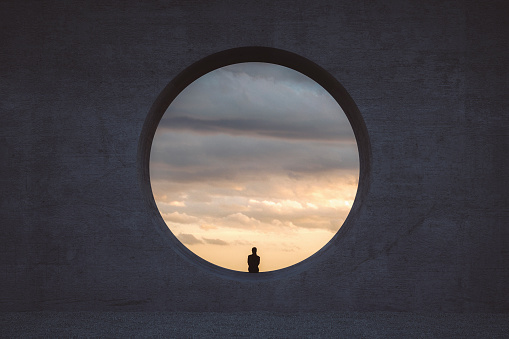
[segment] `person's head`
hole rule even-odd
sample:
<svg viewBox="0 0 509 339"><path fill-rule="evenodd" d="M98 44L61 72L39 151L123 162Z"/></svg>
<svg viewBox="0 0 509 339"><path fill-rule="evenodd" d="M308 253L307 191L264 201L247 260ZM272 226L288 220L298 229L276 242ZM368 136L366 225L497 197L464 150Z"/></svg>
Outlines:
<svg viewBox="0 0 509 339"><path fill-rule="evenodd" d="M257 253L257 248L255 247L252 248L252 253L255 254Z"/></svg>

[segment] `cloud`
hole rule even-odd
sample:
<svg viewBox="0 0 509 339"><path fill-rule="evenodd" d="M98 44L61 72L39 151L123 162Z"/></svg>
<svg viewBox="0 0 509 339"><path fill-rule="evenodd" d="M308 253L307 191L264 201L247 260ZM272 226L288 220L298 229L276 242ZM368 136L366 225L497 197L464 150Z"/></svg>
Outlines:
<svg viewBox="0 0 509 339"><path fill-rule="evenodd" d="M203 238L204 242L208 244L224 246L229 245L229 243L225 241L219 239L215 239Z"/></svg>
<svg viewBox="0 0 509 339"><path fill-rule="evenodd" d="M181 183L206 182L220 182L224 184L233 181L242 186L242 182L256 177L264 181L275 175L284 175L298 178L304 175L315 175L340 169L358 169L358 156L354 136L347 118L335 100L316 83L302 74L281 66L259 63L245 63L228 66L205 75L186 88L168 108L160 123L155 135L151 153L151 177L155 179L165 179ZM177 197L172 197L174 202L184 203Z"/></svg>
<svg viewBox="0 0 509 339"><path fill-rule="evenodd" d="M177 196L184 197L185 207L174 206L158 202L158 207L163 213L168 224L172 227L179 225L193 225L197 228L207 231L212 229L237 228L252 230L281 232L284 228L289 231L295 228L336 230L342 225L338 221L331 224L331 220L344 220L348 214L356 193L357 183L355 172L346 174L340 172L321 177L305 176L298 179L281 176L272 176L266 180L248 181L243 181L241 185L234 182L228 182L224 185L220 182L195 182L184 185L174 185L153 181L153 190L171 191Z"/></svg>
<svg viewBox="0 0 509 339"><path fill-rule="evenodd" d="M170 222L184 224L188 224L197 222L199 219L195 217L186 214L186 213L173 212L171 213L162 213L163 218L166 222Z"/></svg>
<svg viewBox="0 0 509 339"><path fill-rule="evenodd" d="M260 63L245 63L228 66L211 72L198 79L181 92L168 108L159 124L158 130L184 130L195 133L222 133L234 135L255 135L261 137L307 140L354 140L349 122L338 103L317 83L300 73L282 66Z"/></svg>
<svg viewBox="0 0 509 339"><path fill-rule="evenodd" d="M219 239L215 239L207 238L203 237L202 240L199 239L192 234L179 233L177 237L182 243L187 245L206 244L214 245L225 246L229 245L229 243L223 240Z"/></svg>
<svg viewBox="0 0 509 339"><path fill-rule="evenodd" d="M195 237L195 236L191 234L187 234L181 233L176 237L184 244L189 245L202 244L203 242Z"/></svg>
<svg viewBox="0 0 509 339"><path fill-rule="evenodd" d="M184 116L169 116L160 122L160 127L163 129L195 132L201 134L209 134L220 133L234 135L252 135L261 137L265 137L302 140L352 141L352 134L348 123L339 124L336 120L320 119L315 117L312 121L308 120L277 120L275 119L267 120L248 118L239 118L207 119Z"/></svg>
<svg viewBox="0 0 509 339"><path fill-rule="evenodd" d="M321 90L321 87L302 73L294 71L286 67L269 63L253 62L246 63L231 64L222 70L229 73L240 75L244 74L252 78L261 78L270 79L275 82L303 83L308 86L316 86L317 90Z"/></svg>
<svg viewBox="0 0 509 339"><path fill-rule="evenodd" d="M183 131L156 136L154 142L151 155L151 178L168 178L177 182L218 180L229 181L248 176L269 177L276 175L292 175L296 177L300 174L309 174L314 175L330 171L357 169L359 161L356 145L348 143L310 142L300 142L283 139L277 140L262 139L250 136L214 135L192 135Z"/></svg>
<svg viewBox="0 0 509 339"><path fill-rule="evenodd" d="M181 201L173 201L169 202L169 205L174 206L184 207L185 205L185 203Z"/></svg>
<svg viewBox="0 0 509 339"><path fill-rule="evenodd" d="M214 225L208 224L202 224L198 227L201 227L199 228L207 231L210 230L218 229L218 227Z"/></svg>

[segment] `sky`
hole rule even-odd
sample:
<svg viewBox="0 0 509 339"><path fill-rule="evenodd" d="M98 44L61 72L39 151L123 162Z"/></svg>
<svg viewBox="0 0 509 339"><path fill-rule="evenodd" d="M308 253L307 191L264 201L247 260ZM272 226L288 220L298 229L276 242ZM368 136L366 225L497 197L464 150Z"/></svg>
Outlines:
<svg viewBox="0 0 509 339"><path fill-rule="evenodd" d="M167 109L156 131L151 151L150 170L152 191L160 213L171 231L188 249L209 262L236 271L247 271L247 259L252 247L257 247L260 260L260 271L272 271L293 265L305 259L327 244L337 232L348 215L357 190L359 171L358 151L352 129L340 106L321 86L303 74L282 66L266 63L240 63L217 69L200 77L180 93Z"/></svg>

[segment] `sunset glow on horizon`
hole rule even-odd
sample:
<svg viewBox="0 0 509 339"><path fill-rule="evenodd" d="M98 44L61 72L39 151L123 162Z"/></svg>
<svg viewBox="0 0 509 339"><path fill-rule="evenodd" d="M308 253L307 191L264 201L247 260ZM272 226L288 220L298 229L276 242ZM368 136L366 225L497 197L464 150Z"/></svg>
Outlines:
<svg viewBox="0 0 509 339"><path fill-rule="evenodd" d="M359 162L356 142L348 119L336 101L318 84L304 75L286 67L265 63L240 63L217 69L201 77L190 85L171 103L160 122L152 144L150 170L152 190L160 213L171 231L188 249L209 262L233 270L247 272L247 257L251 252L251 247L256 246L261 259L260 271L272 271L296 264L318 251L333 237L342 225L352 206L358 186Z"/></svg>

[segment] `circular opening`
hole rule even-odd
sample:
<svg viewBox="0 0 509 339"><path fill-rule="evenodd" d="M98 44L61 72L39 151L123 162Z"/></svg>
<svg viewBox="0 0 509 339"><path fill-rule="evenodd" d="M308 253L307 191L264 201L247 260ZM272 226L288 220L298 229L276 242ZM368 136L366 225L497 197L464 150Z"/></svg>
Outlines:
<svg viewBox="0 0 509 339"><path fill-rule="evenodd" d="M209 262L228 269L245 272L247 268L246 257L255 245L262 259L259 265L259 272L278 270L295 264L309 257L325 245L337 232L348 215L356 193L358 178L358 154L354 135L347 118L335 100L317 82L294 70L277 64L248 62L230 65L212 71L195 80L178 95L165 112L159 124L152 144L150 166L151 187L158 208L169 229L188 249Z"/></svg>
<svg viewBox="0 0 509 339"><path fill-rule="evenodd" d="M217 53L193 64L176 77L160 94L148 115L140 139L139 162L142 187L153 214L153 221L175 250L188 260L218 274L234 277L254 278L279 276L303 269L329 252L328 248L338 239L338 234L346 232L358 213L360 201L367 190L367 173L369 157L369 143L364 123L357 108L346 91L331 75L309 60L285 51L260 47L245 47ZM260 271L273 271L255 275L233 271L247 272L247 258L252 246L257 246L261 258ZM350 215L343 224L351 205ZM336 233L343 223L342 232Z"/></svg>

